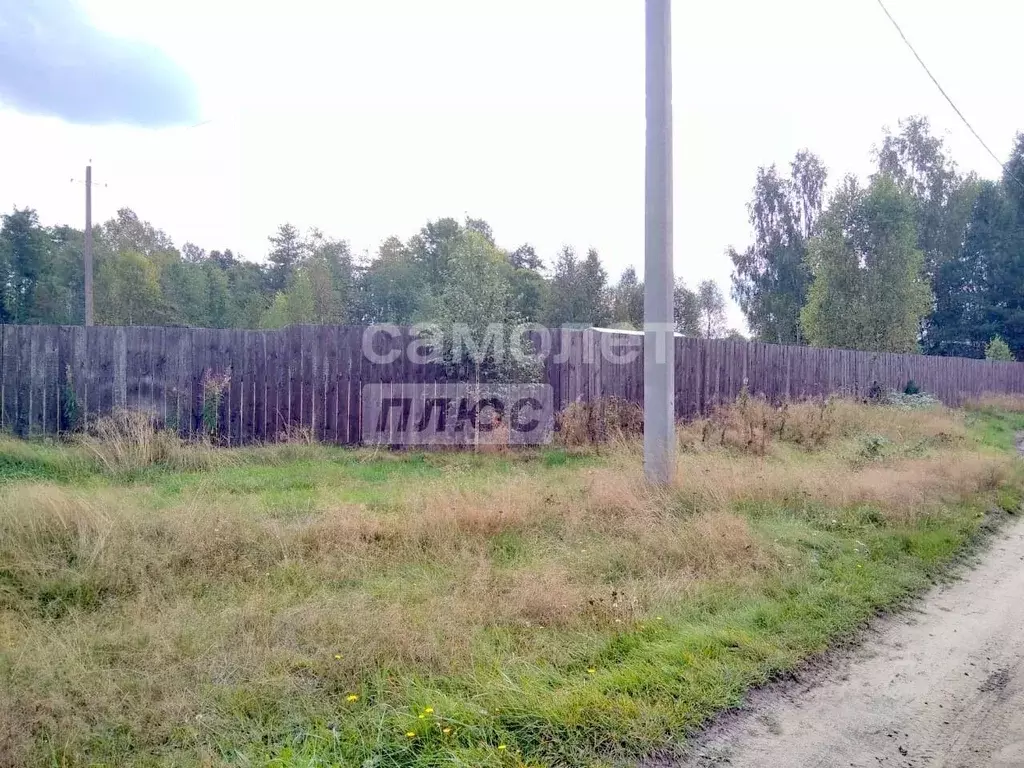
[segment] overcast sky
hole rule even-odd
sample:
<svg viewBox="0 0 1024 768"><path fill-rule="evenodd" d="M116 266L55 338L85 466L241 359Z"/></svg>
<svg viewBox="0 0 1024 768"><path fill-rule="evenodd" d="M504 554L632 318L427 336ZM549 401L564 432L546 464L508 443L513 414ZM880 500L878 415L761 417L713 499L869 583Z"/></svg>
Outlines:
<svg viewBox="0 0 1024 768"><path fill-rule="evenodd" d="M267 236L284 220L349 240L356 251L373 250L387 235L410 236L429 218L470 215L488 220L505 248L529 242L549 261L562 244L598 249L614 280L628 264L643 269L643 3L639 0L300 0L271 4L200 0L83 0L71 14L73 0L36 0L60 22L24 24L23 0L0 0L0 208L34 206L45 223L82 223L82 168L91 157L97 183L93 216L100 222L127 205L182 242L264 258ZM758 164L787 164L797 150L806 146L823 157L833 182L849 171L866 175L883 126L915 113L928 115L961 166L995 178L1000 169L962 125L903 45L874 0L676 0L674 5L675 269L691 286L710 277L729 290L728 245L744 246L750 237L745 208ZM1008 155L1015 132L1024 128L1019 80L1019 31L1024 28L1024 3L995 0L888 0L889 8L949 93L1000 157ZM89 92L86 63L101 85Z"/></svg>

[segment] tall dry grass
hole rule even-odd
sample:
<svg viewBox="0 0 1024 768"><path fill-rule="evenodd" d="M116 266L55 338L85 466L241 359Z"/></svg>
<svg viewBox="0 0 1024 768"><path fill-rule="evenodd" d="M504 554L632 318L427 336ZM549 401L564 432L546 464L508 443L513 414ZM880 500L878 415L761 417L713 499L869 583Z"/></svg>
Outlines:
<svg viewBox="0 0 1024 768"><path fill-rule="evenodd" d="M633 440L643 435L643 410L641 406L617 397L609 397L586 401L573 401L557 417L557 439L561 445L569 447L590 446L608 442L612 443Z"/></svg>
<svg viewBox="0 0 1024 768"><path fill-rule="evenodd" d="M157 465L184 471L210 469L233 461L230 452L220 451L203 441L185 442L173 431L159 428L151 414L142 411L122 409L92 422L87 432L79 437L79 444L109 472L116 473L131 472Z"/></svg>
<svg viewBox="0 0 1024 768"><path fill-rule="evenodd" d="M829 398L774 405L761 397L752 397L744 394L734 403L717 407L710 416L681 425L679 431L681 445L688 449L725 447L763 455L779 443L796 445L809 450L822 450L855 436L880 436L898 444L912 440L954 442L963 440L968 432L959 412L940 406L918 409L900 409L840 398Z"/></svg>
<svg viewBox="0 0 1024 768"><path fill-rule="evenodd" d="M1024 395L1018 395L991 393L969 401L964 405L967 410L991 410L1009 413L1024 413Z"/></svg>

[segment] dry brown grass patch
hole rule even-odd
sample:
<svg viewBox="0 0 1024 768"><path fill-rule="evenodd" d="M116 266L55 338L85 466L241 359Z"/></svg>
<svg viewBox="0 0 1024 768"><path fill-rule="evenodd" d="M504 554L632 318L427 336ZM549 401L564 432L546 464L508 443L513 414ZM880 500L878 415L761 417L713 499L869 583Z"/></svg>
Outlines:
<svg viewBox="0 0 1024 768"><path fill-rule="evenodd" d="M557 415L557 437L559 444L569 447L596 445L602 443L636 439L643 435L643 410L642 406L617 397L607 397L589 401L576 401L570 404Z"/></svg>
<svg viewBox="0 0 1024 768"><path fill-rule="evenodd" d="M828 456L796 462L769 458L737 456L726 462L714 454L688 454L680 457L675 483L687 507L696 510L748 502L773 502L789 506L812 502L819 505L842 507L870 502L894 517L907 517L922 512L941 502L996 488L1008 478L1013 466L1012 458L964 451L949 451L930 457L856 466L835 456Z"/></svg>
<svg viewBox="0 0 1024 768"><path fill-rule="evenodd" d="M694 516L679 532L681 535L665 540L659 539L651 542L652 547L658 547L669 562L700 577L728 577L742 571L762 571L773 568L777 562L754 533L746 519L730 512L715 510Z"/></svg>
<svg viewBox="0 0 1024 768"><path fill-rule="evenodd" d="M966 436L966 427L960 414L943 407L909 409L881 406L843 398L831 398L773 405L762 398L744 394L734 403L717 407L710 416L680 426L678 432L681 446L688 451L713 449L723 447L757 455L769 454L774 443L790 443L807 449L820 450L857 435L882 437L900 443L914 440L950 443L962 441Z"/></svg>
<svg viewBox="0 0 1024 768"><path fill-rule="evenodd" d="M973 410L992 410L1013 413L1024 413L1024 395L1018 395L990 393L965 403L965 408Z"/></svg>

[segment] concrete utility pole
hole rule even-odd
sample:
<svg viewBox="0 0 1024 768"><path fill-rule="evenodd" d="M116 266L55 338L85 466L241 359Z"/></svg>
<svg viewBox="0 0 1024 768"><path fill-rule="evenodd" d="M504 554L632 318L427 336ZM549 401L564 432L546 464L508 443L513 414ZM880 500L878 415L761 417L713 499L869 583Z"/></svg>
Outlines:
<svg viewBox="0 0 1024 768"><path fill-rule="evenodd" d="M93 244L92 221L92 200L91 196L92 176L91 162L86 168L85 185L85 216L84 249L83 259L84 263L84 287L85 309L84 321L86 326L93 326Z"/></svg>
<svg viewBox="0 0 1024 768"><path fill-rule="evenodd" d="M673 266L672 151L671 56L671 0L646 0L646 155L644 311L645 327L644 350L644 450L645 472L650 482L663 485L671 481L675 467L674 368Z"/></svg>

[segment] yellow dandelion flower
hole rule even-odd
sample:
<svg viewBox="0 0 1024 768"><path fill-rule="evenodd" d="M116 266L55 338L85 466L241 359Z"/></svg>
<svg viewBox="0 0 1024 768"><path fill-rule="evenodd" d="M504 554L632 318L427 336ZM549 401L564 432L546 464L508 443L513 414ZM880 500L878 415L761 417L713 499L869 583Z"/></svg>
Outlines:
<svg viewBox="0 0 1024 768"><path fill-rule="evenodd" d="M419 719L425 719L425 714L421 714L417 717L419 717Z"/></svg>
<svg viewBox="0 0 1024 768"><path fill-rule="evenodd" d="M359 695L355 694L350 694L345 698L349 702L354 702L358 700L359 699Z"/></svg>
<svg viewBox="0 0 1024 768"><path fill-rule="evenodd" d="M427 714L431 714L435 711L432 707L428 707L423 710Z"/></svg>
<svg viewBox="0 0 1024 768"><path fill-rule="evenodd" d="M414 738L416 737L416 733L414 731L410 731L405 734L409 738Z"/></svg>
<svg viewBox="0 0 1024 768"><path fill-rule="evenodd" d="M593 674L596 673L596 668L590 667L592 668L588 668L587 671L589 674Z"/></svg>
<svg viewBox="0 0 1024 768"><path fill-rule="evenodd" d="M442 733L446 735L447 735L451 734L452 730L450 727L446 727L442 729Z"/></svg>
<svg viewBox="0 0 1024 768"><path fill-rule="evenodd" d="M340 660L343 658L341 654L335 654L334 657L336 660Z"/></svg>
<svg viewBox="0 0 1024 768"><path fill-rule="evenodd" d="M508 747L504 744L499 744L497 748L499 750L504 750Z"/></svg>

